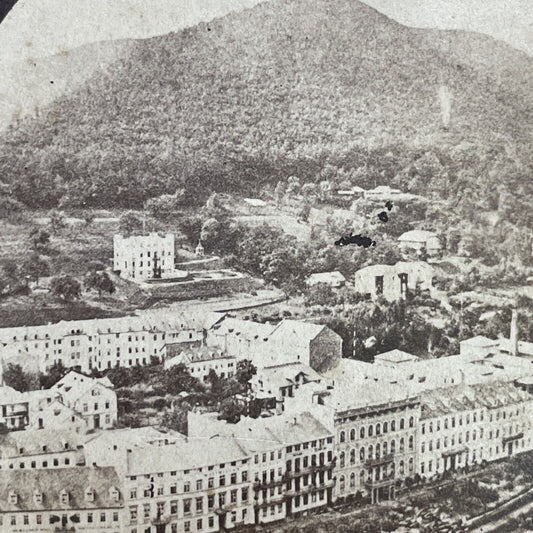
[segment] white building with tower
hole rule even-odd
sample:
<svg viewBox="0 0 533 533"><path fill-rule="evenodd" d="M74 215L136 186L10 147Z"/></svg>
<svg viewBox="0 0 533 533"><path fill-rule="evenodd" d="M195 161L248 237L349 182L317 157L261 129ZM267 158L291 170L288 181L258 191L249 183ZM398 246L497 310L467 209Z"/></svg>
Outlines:
<svg viewBox="0 0 533 533"><path fill-rule="evenodd" d="M167 234L163 236L157 233L152 233L148 235L139 235L126 237L119 235L114 235L114 270L119 272L122 278L135 280L141 280L163 278L174 273L175 239L173 234Z"/></svg>

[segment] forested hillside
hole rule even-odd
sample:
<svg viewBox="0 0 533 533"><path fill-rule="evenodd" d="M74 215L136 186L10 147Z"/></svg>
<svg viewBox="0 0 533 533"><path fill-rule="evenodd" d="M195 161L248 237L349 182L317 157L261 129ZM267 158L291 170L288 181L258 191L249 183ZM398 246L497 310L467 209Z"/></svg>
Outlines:
<svg viewBox="0 0 533 533"><path fill-rule="evenodd" d="M276 0L179 33L135 42L111 68L95 75L72 96L60 99L38 118L24 121L0 136L0 180L9 184L10 193L32 207L62 205L140 206L147 198L184 188L199 202L213 190L240 190L250 194L295 174L302 182L323 180L324 167L344 170L363 186L389 182L427 194L433 193L492 209L498 208L499 197L508 193L525 198L530 194L530 157L533 62L528 56L490 38L454 32L416 30L399 25L365 5L352 0ZM450 106L449 123L442 118L443 106Z"/></svg>

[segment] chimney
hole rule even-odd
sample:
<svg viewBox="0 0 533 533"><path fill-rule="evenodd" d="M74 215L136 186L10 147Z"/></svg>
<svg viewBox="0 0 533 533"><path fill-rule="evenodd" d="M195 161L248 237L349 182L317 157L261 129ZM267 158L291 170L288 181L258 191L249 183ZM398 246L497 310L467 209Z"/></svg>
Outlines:
<svg viewBox="0 0 533 533"><path fill-rule="evenodd" d="M510 328L510 354L514 356L518 356L518 312L515 307L512 311L511 323Z"/></svg>

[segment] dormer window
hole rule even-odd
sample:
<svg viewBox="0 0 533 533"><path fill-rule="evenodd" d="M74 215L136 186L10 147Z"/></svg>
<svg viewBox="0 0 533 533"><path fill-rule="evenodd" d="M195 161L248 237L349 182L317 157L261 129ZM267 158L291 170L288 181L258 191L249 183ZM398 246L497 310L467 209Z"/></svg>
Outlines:
<svg viewBox="0 0 533 533"><path fill-rule="evenodd" d="M64 488L60 493L60 500L62 504L68 504L69 502L69 494Z"/></svg>
<svg viewBox="0 0 533 533"><path fill-rule="evenodd" d="M43 499L43 495L41 492L37 491L35 491L34 494L34 499L35 503L42 503Z"/></svg>
<svg viewBox="0 0 533 533"><path fill-rule="evenodd" d="M95 495L94 490L90 487L88 487L85 492L85 497L86 501L91 502L93 502L95 497Z"/></svg>
<svg viewBox="0 0 533 533"><path fill-rule="evenodd" d="M12 504L16 505L18 502L18 494L14 491L10 491L9 494L9 503Z"/></svg>
<svg viewBox="0 0 533 533"><path fill-rule="evenodd" d="M112 500L116 502L118 502L120 498L120 494L118 489L115 487L111 487L109 490L109 495Z"/></svg>

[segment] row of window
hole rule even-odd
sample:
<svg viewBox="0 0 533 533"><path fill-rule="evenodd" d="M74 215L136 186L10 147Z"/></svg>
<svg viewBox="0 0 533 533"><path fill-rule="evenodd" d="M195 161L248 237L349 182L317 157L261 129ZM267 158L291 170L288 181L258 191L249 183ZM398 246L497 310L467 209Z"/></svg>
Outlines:
<svg viewBox="0 0 533 533"><path fill-rule="evenodd" d="M52 465L58 467L63 465L68 466L71 464L70 457L65 457L61 465L59 458L54 458L52 461ZM41 465L42 466L38 467L37 462L34 460L30 462L30 468L45 468L49 467L49 461L45 460L41 461ZM18 465L18 469L26 469L26 462L22 461ZM16 464L10 463L8 466L9 469L14 469ZM0 470L2 469L2 465L0 463Z"/></svg>
<svg viewBox="0 0 533 533"><path fill-rule="evenodd" d="M14 515L10 515L8 521L9 525L13 526L22 525L41 525L48 521L49 524L56 524L57 527L60 524L62 519L60 516L52 514L48 515L48 518L42 514L35 514ZM90 524L94 523L119 522L119 511L114 511L109 514L103 511L95 513L91 512L83 513L77 513L74 515L69 515L68 518L72 519L73 516L77 516L77 523L83 523L85 517L85 523ZM3 515L0 513L0 526L3 525ZM64 515L64 520L68 515Z"/></svg>
<svg viewBox="0 0 533 533"><path fill-rule="evenodd" d="M397 430L396 423L396 419L389 422L386 421L382 423L378 422L375 425L371 424L367 427L361 426L359 430L359 438L371 437L375 435L385 434L389 432L393 432ZM352 428L349 432L343 430L340 432L339 439L341 443L346 442L348 437L350 441L354 441L356 438L356 429ZM406 429L406 419L401 418L398 425L400 430ZM413 416L411 416L408 421L408 428L414 428L415 420Z"/></svg>
<svg viewBox="0 0 533 533"><path fill-rule="evenodd" d="M390 453L392 454L396 452L396 442L393 438L390 443L386 442L378 443L375 445L369 445L368 447L362 446L359 450L359 457L360 461L377 459ZM339 467L342 468L346 465L347 453L343 451L339 455ZM349 461L351 465L356 464L356 449L351 449L349 453ZM399 453L405 453L405 439L402 437L399 441ZM408 439L408 451L414 451L414 437L410 436Z"/></svg>
<svg viewBox="0 0 533 533"><path fill-rule="evenodd" d="M484 422L484 412L480 410L479 414L476 412L464 414L464 418L462 414L444 418L442 425L443 429L455 428L456 424L462 426L464 421L465 426L471 423ZM496 421L503 419L510 418L514 416L518 416L525 413L525 404L520 407L512 408L508 410L500 410L490 413L490 422ZM421 424L421 433L425 435L426 429L430 433L441 430L441 419L435 419L437 420Z"/></svg>

